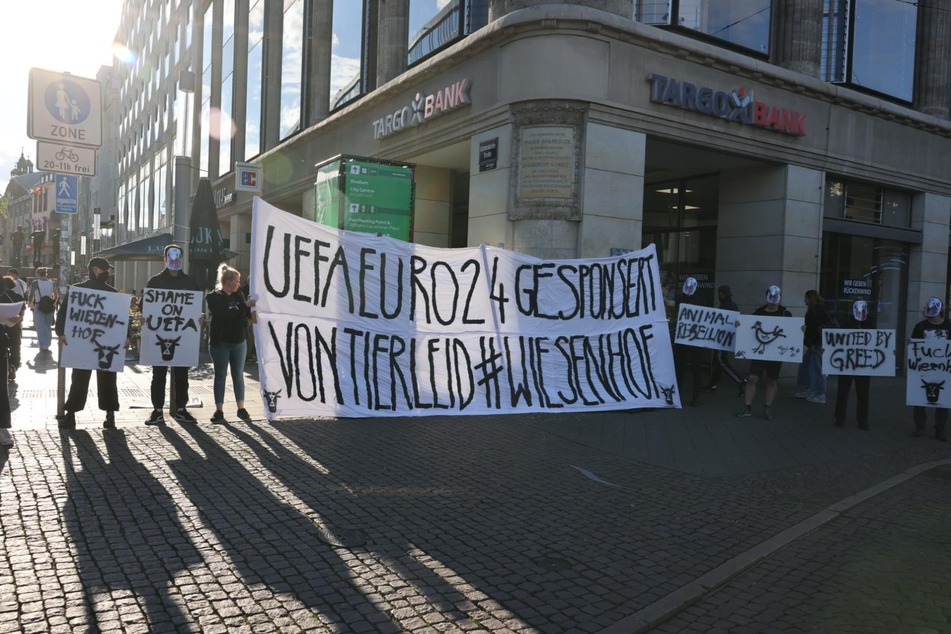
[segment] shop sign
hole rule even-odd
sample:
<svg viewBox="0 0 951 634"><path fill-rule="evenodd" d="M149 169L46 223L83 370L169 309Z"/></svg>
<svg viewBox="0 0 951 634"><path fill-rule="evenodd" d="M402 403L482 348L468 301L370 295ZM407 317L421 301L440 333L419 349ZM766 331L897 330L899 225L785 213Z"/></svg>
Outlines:
<svg viewBox="0 0 951 634"><path fill-rule="evenodd" d="M472 103L468 92L472 81L466 78L445 86L430 95L421 91L416 94L411 102L376 120L372 123L374 134L374 139L380 139L427 122L446 113Z"/></svg>
<svg viewBox="0 0 951 634"><path fill-rule="evenodd" d="M496 169L498 157L498 137L496 137L479 143L479 172L482 172Z"/></svg>
<svg viewBox="0 0 951 634"><path fill-rule="evenodd" d="M647 78L651 85L650 94L651 101L716 117L727 120L794 136L805 136L805 115L777 105L755 100L751 91L739 86L729 92L678 80L665 76L651 73Z"/></svg>
<svg viewBox="0 0 951 634"><path fill-rule="evenodd" d="M852 295L861 296L858 298L866 298L871 296L873 291L871 281L862 279L845 279L843 282L842 295Z"/></svg>

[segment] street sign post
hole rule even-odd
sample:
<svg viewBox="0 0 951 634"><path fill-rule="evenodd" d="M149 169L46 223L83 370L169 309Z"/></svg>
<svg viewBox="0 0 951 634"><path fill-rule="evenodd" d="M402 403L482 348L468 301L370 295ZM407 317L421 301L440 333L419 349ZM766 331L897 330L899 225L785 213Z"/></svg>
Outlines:
<svg viewBox="0 0 951 634"><path fill-rule="evenodd" d="M39 170L84 176L96 176L96 150L92 148L37 141L37 166Z"/></svg>
<svg viewBox="0 0 951 634"><path fill-rule="evenodd" d="M97 147L102 146L102 106L101 87L98 81L36 68L31 68L29 78L28 136L33 139L76 146Z"/></svg>
<svg viewBox="0 0 951 634"><path fill-rule="evenodd" d="M78 177L73 175L59 174L55 174L55 211L59 213L68 214L76 214L78 211Z"/></svg>

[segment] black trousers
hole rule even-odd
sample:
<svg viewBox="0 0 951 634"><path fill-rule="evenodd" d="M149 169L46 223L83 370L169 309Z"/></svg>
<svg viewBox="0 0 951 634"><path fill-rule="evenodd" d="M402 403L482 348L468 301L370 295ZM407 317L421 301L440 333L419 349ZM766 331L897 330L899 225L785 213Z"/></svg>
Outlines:
<svg viewBox="0 0 951 634"><path fill-rule="evenodd" d="M870 376L837 375L837 382L836 400L835 409L835 420L841 423L845 423L849 396L854 383L857 398L856 417L859 424L864 426L868 424L870 385Z"/></svg>
<svg viewBox="0 0 951 634"><path fill-rule="evenodd" d="M69 412L75 412L83 410L86 404L92 370L84 369L73 369L71 375L71 382L68 397L64 405L64 409ZM98 405L100 410L113 412L119 410L119 402L117 388L117 376L115 372L96 370L97 379Z"/></svg>
<svg viewBox="0 0 951 634"><path fill-rule="evenodd" d="M6 332L7 338L7 358L9 368L15 370L20 367L21 359L22 326L18 324L13 326L5 326L3 327Z"/></svg>
<svg viewBox="0 0 951 634"><path fill-rule="evenodd" d="M171 410L175 410L185 408L189 399L188 367L171 367L173 377L175 402L171 404ZM153 408L160 410L164 408L168 369L168 366L153 366L152 370L151 391L151 400Z"/></svg>
<svg viewBox="0 0 951 634"><path fill-rule="evenodd" d="M710 385L718 385L722 374L726 374L728 378L738 385L743 383L746 378L739 375L729 362L728 356L730 353L723 350L713 350L713 359L711 365L711 372Z"/></svg>
<svg viewBox="0 0 951 634"><path fill-rule="evenodd" d="M700 395L704 373L702 365L709 352L707 349L680 344L676 344L674 352L675 368L681 397L685 397L685 375L689 373L691 378L691 402L697 401Z"/></svg>
<svg viewBox="0 0 951 634"><path fill-rule="evenodd" d="M0 355L0 428L5 428L9 429L12 425L11 408L9 396L8 377L8 360L6 355Z"/></svg>
<svg viewBox="0 0 951 634"><path fill-rule="evenodd" d="M948 408L928 408L921 406L913 406L913 419L916 429L922 430L925 428L927 417L927 411L930 409L935 412L935 432L944 432L948 417Z"/></svg>

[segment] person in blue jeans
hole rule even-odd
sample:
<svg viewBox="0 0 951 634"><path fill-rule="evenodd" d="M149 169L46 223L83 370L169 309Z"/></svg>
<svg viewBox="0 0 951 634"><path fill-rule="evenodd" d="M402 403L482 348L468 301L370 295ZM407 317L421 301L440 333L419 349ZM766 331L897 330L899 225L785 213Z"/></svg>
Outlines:
<svg viewBox="0 0 951 634"><path fill-rule="evenodd" d="M247 298L241 290L241 276L240 272L224 263L219 266L216 289L206 297L208 313L211 319L209 332L210 350L215 370L214 383L214 395L216 406L211 422L216 423L225 423L223 410L226 378L230 367L232 386L237 407L237 417L249 422L250 416L245 408L245 400L244 370L247 348L247 323L254 317L250 309L255 305L255 301Z"/></svg>
<svg viewBox="0 0 951 634"><path fill-rule="evenodd" d="M811 403L824 404L826 400L826 392L827 382L826 377L822 373L822 329L833 321L830 316L823 307L824 299L814 290L808 290L805 295L804 301L807 308L804 320L804 329L803 344L804 348L803 359L798 372L798 380L799 390L795 396Z"/></svg>

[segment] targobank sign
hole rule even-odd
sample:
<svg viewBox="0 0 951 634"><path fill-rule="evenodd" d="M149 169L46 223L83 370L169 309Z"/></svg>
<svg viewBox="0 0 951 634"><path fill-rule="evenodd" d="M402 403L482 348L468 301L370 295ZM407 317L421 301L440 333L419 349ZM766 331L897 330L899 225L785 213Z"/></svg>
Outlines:
<svg viewBox="0 0 951 634"><path fill-rule="evenodd" d="M728 92L677 80L659 74L650 74L647 78L651 85L650 101L697 112L732 121L794 136L805 136L805 115L776 105L754 100L751 92L741 87Z"/></svg>
<svg viewBox="0 0 951 634"><path fill-rule="evenodd" d="M424 123L445 113L471 103L469 92L471 82L468 78L457 81L442 88L432 94L427 94L421 91L417 93L410 103L373 122L374 138L379 139Z"/></svg>

